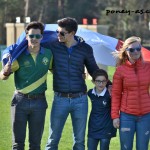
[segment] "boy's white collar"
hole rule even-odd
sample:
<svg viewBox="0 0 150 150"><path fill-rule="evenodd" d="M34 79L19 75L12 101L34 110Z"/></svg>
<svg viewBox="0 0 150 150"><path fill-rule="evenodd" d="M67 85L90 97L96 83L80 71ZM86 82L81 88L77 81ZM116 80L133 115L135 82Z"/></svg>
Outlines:
<svg viewBox="0 0 150 150"><path fill-rule="evenodd" d="M93 94L96 96L97 94L98 98L100 96L104 96L106 92L107 89L106 86L102 92L98 94L95 89L96 88L93 88L92 93Z"/></svg>

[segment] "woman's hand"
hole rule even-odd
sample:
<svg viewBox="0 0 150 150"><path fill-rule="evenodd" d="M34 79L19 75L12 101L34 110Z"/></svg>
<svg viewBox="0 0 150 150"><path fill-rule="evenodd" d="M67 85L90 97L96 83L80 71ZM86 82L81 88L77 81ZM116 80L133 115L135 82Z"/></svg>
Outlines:
<svg viewBox="0 0 150 150"><path fill-rule="evenodd" d="M113 125L115 128L119 128L120 126L120 119L118 118L114 119L113 120Z"/></svg>

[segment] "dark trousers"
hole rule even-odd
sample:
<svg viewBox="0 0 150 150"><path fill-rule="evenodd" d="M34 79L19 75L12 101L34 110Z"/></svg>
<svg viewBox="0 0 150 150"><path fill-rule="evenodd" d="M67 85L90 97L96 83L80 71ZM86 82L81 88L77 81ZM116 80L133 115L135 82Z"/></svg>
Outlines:
<svg viewBox="0 0 150 150"><path fill-rule="evenodd" d="M97 148L100 141L100 150L109 150L110 140L111 139L98 139L88 138L88 150L97 150Z"/></svg>
<svg viewBox="0 0 150 150"><path fill-rule="evenodd" d="M30 99L26 98L21 95L17 94L15 94L13 98L11 106L12 115L12 119L13 137L13 150L24 150L27 123L28 123L29 137L29 150L40 150L40 148L41 140L44 128L45 117L47 105L46 99L45 97L38 99L39 98L34 99Z"/></svg>

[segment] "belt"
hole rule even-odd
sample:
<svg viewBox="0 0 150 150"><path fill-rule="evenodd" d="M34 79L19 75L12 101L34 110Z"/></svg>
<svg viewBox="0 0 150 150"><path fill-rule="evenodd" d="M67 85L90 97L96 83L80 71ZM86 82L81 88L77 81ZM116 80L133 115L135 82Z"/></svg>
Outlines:
<svg viewBox="0 0 150 150"><path fill-rule="evenodd" d="M87 92L83 92L75 93L65 93L55 92L55 95L61 97L72 98L76 98L84 95L88 93Z"/></svg>
<svg viewBox="0 0 150 150"><path fill-rule="evenodd" d="M38 99L45 98L45 93L35 94L24 94L20 92L16 92L16 94L23 96L24 98L31 99Z"/></svg>

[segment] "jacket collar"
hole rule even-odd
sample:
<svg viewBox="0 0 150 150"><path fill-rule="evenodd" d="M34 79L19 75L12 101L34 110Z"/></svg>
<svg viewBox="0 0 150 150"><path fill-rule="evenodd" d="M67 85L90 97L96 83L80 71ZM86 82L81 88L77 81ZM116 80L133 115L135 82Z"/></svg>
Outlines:
<svg viewBox="0 0 150 150"><path fill-rule="evenodd" d="M143 60L144 59L140 58L138 60L133 63L132 63L128 60L126 60L125 65L132 67L136 66L140 66L143 62Z"/></svg>
<svg viewBox="0 0 150 150"><path fill-rule="evenodd" d="M40 47L40 51L39 52L40 54L44 54L45 51L43 47ZM30 53L28 49L26 49L25 52L26 55L29 55Z"/></svg>
<svg viewBox="0 0 150 150"><path fill-rule="evenodd" d="M94 95L99 97L100 96L104 96L107 90L106 86L103 91L101 93L97 93L95 88L93 88L92 93L93 95L94 93Z"/></svg>

